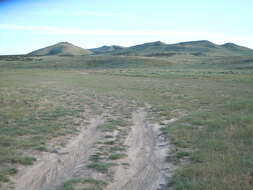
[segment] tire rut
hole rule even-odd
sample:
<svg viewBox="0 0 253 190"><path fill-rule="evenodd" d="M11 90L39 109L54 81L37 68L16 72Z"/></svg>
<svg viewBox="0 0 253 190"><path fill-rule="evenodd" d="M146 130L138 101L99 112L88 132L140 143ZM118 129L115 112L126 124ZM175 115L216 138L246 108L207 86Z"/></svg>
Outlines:
<svg viewBox="0 0 253 190"><path fill-rule="evenodd" d="M170 166L166 161L166 156L169 150L169 145L166 141L164 137L160 133L160 126L156 124L151 124L146 121L147 113L143 107L133 114L133 118L134 124L125 142L125 143L129 148L127 153L128 157L121 161L129 164L129 168L121 165L116 169L114 177L114 181L107 187L107 190L151 190L164 189L164 185L171 172L173 166Z"/></svg>
<svg viewBox="0 0 253 190"><path fill-rule="evenodd" d="M124 144L129 147L126 153L127 157L117 161L117 166L113 168L113 181L107 185L106 190L164 190L168 177L170 177L175 166L170 163L166 162L166 157L169 150L170 152L170 145L160 131L160 125L149 123L147 119L147 112L146 108L140 108L132 114L133 125L132 125ZM94 179L101 178L93 171L87 168L90 156L96 151L96 147L94 145L99 139L101 135L101 131L96 127L104 123L105 114L91 119L89 125L83 127L79 135L73 139L63 148L57 153L44 153L40 158L33 166L22 169L17 176L14 177L15 186L14 190L61 190L63 183L71 179L78 178L86 178L93 177Z"/></svg>
<svg viewBox="0 0 253 190"><path fill-rule="evenodd" d="M98 116L91 119L89 125L82 128L80 134L73 139L63 148L57 153L44 153L34 165L30 167L27 167L20 171L18 175L14 179L15 186L14 190L55 190L59 188L64 182L74 177L89 175L85 167L89 157L92 153L92 149L94 144L99 136L99 132L96 127L104 122L103 116Z"/></svg>

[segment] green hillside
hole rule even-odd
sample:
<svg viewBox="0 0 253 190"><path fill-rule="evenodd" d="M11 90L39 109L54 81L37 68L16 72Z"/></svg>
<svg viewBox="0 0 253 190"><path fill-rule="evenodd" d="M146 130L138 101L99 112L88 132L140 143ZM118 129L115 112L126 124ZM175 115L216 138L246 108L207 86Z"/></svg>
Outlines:
<svg viewBox="0 0 253 190"><path fill-rule="evenodd" d="M95 54L101 54L111 52L120 50L124 49L124 47L115 45L111 45L113 46L103 46L98 48L88 49Z"/></svg>
<svg viewBox="0 0 253 190"><path fill-rule="evenodd" d="M84 55L91 54L91 52L90 51L79 47L74 45L67 42L60 42L60 43L37 50L34 51L28 54L28 55L37 56L43 56L60 55L66 56L77 55Z"/></svg>
<svg viewBox="0 0 253 190"><path fill-rule="evenodd" d="M91 54L96 55L107 55L134 56L157 57L161 57L184 56L207 57L234 56L253 56L253 50L246 47L241 46L231 43L227 43L222 45L218 45L206 40L200 40L202 41L197 41L183 42L175 44L167 44L160 41L146 43L126 48L121 46L114 45L110 46L104 46L87 50L74 45L67 42L63 42L47 47L34 51L27 55L38 56L66 55L68 56L75 55L87 55Z"/></svg>
<svg viewBox="0 0 253 190"><path fill-rule="evenodd" d="M239 46L235 44L229 43L227 43L223 45L218 45L206 40L200 40L202 41L197 41L185 42L174 44L166 44L162 42L159 41L155 42L147 43L113 51L108 54L117 55L124 55L147 56L158 57L162 56L165 57L169 57L175 55L181 55L206 56L236 56L249 55L253 55L253 50L245 47Z"/></svg>

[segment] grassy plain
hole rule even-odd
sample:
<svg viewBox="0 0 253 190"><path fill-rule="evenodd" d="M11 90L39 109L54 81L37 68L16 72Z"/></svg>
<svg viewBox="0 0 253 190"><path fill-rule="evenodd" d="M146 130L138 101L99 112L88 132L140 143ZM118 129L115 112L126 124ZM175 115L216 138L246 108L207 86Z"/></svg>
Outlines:
<svg viewBox="0 0 253 190"><path fill-rule="evenodd" d="M9 180L9 176L18 172L17 166L31 164L37 159L26 155L32 151L48 151L47 142L51 139L64 135L76 133L77 129L76 119L80 118L85 109L85 105L97 103L93 99L97 97L113 97L124 100L134 101L141 105L147 104L151 105L150 118L159 121L179 118L174 124L164 124L163 132L177 148L173 154L168 154L168 160L179 163L187 160L187 164L177 170L173 176L168 182L168 187L178 190L194 190L198 189L213 190L237 190L241 189L250 190L253 186L253 100L253 57L193 58L157 58L131 57L96 56L82 56L78 57L53 57L13 58L9 60L5 57L1 57L0 66L0 184ZM111 155L111 159L117 159L118 155ZM100 182L93 183L100 189ZM65 189L71 189L69 182ZM81 180L77 183L87 183Z"/></svg>

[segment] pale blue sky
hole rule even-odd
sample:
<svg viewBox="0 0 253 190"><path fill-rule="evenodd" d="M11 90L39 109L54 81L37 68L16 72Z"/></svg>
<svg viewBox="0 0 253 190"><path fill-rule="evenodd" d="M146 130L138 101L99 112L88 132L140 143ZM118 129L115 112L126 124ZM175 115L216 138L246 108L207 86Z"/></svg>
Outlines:
<svg viewBox="0 0 253 190"><path fill-rule="evenodd" d="M253 0L123 0L35 0L0 0L0 54L16 54L27 53L33 50L62 41L67 41L85 48L91 48L104 45L111 45L115 44L120 45L127 46L159 40L168 43L174 43L183 41L200 40L209 40L219 44L227 42L232 42L253 48Z"/></svg>

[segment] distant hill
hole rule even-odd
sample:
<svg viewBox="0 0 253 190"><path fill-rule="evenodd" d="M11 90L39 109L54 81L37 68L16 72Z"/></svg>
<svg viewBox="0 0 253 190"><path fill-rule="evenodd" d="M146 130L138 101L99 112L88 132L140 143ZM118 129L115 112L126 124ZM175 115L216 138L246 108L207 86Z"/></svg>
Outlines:
<svg viewBox="0 0 253 190"><path fill-rule="evenodd" d="M120 55L141 56L152 56L150 57L162 56L185 55L185 54L189 55L198 56L234 56L253 55L253 50L248 48L231 43L227 43L222 45L218 45L206 40L200 40L202 41L197 41L183 42L175 44L167 44L159 41L155 42L147 43L126 48L118 49L113 51L107 52L107 54L116 55Z"/></svg>
<svg viewBox="0 0 253 190"><path fill-rule="evenodd" d="M111 45L113 46L104 46L97 48L89 49L89 51L93 52L95 54L101 54L111 52L120 50L124 49L124 47L115 45Z"/></svg>
<svg viewBox="0 0 253 190"><path fill-rule="evenodd" d="M70 56L73 55L87 55L92 53L90 51L79 47L67 42L60 42L60 43L37 50L34 51L28 54L28 55L39 56L43 56L60 55Z"/></svg>
<svg viewBox="0 0 253 190"><path fill-rule="evenodd" d="M223 47L232 51L253 51L252 49L245 47L237 45L233 43L226 43L220 46Z"/></svg>
<svg viewBox="0 0 253 190"><path fill-rule="evenodd" d="M97 55L112 55L135 56L158 57L165 57L178 56L182 57L189 56L205 57L212 56L218 57L229 56L253 56L253 50L249 48L237 45L233 43L226 43L222 45L218 45L206 40L199 41L194 41L184 42L173 44L167 44L160 41L152 42L129 47L125 48L125 47L113 45L114 46L104 46L87 50L76 46L67 42L63 42L31 52L27 55L51 56L49 55L90 55L88 54Z"/></svg>

